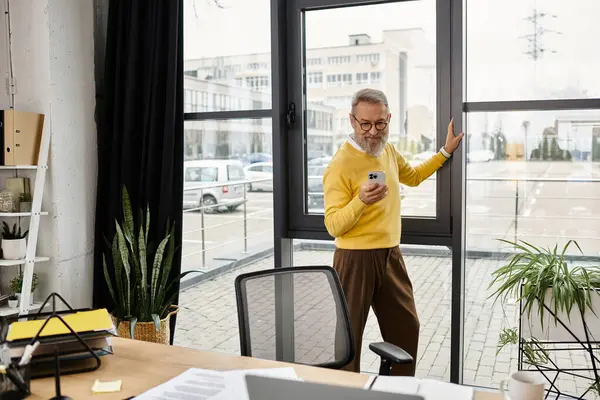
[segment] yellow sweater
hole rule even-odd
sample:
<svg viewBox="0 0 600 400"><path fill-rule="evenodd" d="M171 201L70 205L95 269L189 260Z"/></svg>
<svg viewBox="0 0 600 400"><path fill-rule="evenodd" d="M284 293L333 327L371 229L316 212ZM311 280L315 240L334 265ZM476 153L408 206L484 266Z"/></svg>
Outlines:
<svg viewBox="0 0 600 400"><path fill-rule="evenodd" d="M325 225L330 235L335 238L336 247L344 249L366 249L389 248L399 245L401 234L401 216L400 183L409 186L417 186L440 168L447 159L440 153L435 154L432 158L413 168L406 161L391 144L387 144L381 155L376 157L363 152L346 142L338 151L324 173L323 183L325 210ZM367 181L367 174L372 171L385 171L388 194L383 200L370 205L364 204L358 196L362 184Z"/></svg>

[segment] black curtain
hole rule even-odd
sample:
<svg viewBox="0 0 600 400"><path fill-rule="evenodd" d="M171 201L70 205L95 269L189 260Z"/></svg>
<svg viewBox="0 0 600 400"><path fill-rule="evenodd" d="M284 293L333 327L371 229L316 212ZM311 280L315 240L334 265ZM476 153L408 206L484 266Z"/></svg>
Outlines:
<svg viewBox="0 0 600 400"><path fill-rule="evenodd" d="M150 205L153 242L157 245L164 236L167 221L175 222L175 243L177 250L173 261L172 276L179 275L181 268L183 173L183 0L109 0L106 26L103 68L96 68L98 89L97 97L98 173L96 216L94 288L93 299L94 307L112 308L112 301L103 276L102 255L107 249L105 238L111 240L115 232L115 219L121 220L121 189L124 184L129 192L134 210ZM175 317L171 321L171 344L175 327Z"/></svg>

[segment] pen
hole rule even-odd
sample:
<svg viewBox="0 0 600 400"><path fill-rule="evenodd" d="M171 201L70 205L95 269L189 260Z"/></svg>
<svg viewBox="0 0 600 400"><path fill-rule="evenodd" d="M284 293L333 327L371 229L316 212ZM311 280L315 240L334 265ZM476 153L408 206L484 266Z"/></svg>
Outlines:
<svg viewBox="0 0 600 400"><path fill-rule="evenodd" d="M24 353L19 363L19 367L25 365L29 363L31 359L33 354L37 348L40 344L40 342L36 341L33 345L29 344L25 347Z"/></svg>
<svg viewBox="0 0 600 400"><path fill-rule="evenodd" d="M4 343L0 351L0 363L4 365L9 365L11 362L10 355L10 351L6 343Z"/></svg>
<svg viewBox="0 0 600 400"><path fill-rule="evenodd" d="M371 390L374 384L377 379L378 376L374 376L368 388L368 390Z"/></svg>

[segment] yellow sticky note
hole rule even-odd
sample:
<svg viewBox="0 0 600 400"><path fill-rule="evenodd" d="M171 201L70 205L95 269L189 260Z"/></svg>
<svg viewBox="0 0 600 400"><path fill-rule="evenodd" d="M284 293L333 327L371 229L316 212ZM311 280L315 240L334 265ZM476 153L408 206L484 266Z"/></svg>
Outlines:
<svg viewBox="0 0 600 400"><path fill-rule="evenodd" d="M96 380L92 388L92 392L95 393L108 393L119 392L121 389L122 381L120 380L108 382L102 382L98 380Z"/></svg>

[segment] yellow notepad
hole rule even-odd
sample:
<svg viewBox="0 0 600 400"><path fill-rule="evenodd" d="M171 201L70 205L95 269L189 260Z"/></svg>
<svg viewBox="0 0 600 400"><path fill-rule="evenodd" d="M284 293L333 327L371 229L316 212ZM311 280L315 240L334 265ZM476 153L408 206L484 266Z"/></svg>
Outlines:
<svg viewBox="0 0 600 400"><path fill-rule="evenodd" d="M98 310L83 311L65 315L61 315L65 322L77 333L110 330L114 327L107 309L96 309ZM33 320L31 321L15 322L10 325L7 337L7 341L13 341L33 338L44 324L45 320ZM48 323L41 334L42 337L57 335L69 334L70 330L57 318L52 318Z"/></svg>

